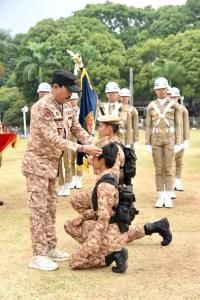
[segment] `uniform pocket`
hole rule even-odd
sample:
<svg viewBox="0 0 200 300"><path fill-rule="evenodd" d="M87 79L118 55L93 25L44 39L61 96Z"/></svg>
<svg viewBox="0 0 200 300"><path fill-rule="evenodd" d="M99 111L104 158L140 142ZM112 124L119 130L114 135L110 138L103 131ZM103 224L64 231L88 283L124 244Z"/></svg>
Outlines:
<svg viewBox="0 0 200 300"><path fill-rule="evenodd" d="M169 133L165 136L164 141L164 143L169 150L173 150L174 149L175 141L175 135L171 133Z"/></svg>

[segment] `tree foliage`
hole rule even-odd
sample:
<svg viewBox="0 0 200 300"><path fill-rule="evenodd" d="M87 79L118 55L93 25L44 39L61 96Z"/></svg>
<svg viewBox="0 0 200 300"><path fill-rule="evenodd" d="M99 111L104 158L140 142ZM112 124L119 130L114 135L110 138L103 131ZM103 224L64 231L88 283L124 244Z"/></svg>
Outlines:
<svg viewBox="0 0 200 300"><path fill-rule="evenodd" d="M60 67L73 72L74 64L66 50L80 51L82 55L84 64L87 68L95 89L101 100L105 98L104 90L107 81L115 81L122 87L129 87L129 68L133 67L134 77L134 97L136 104L146 104L155 97L153 89L153 82L157 76L166 76L171 84L179 87L188 102L200 102L200 87L199 83L200 75L200 3L194 0L187 0L186 5L178 6L167 5L154 10L151 6L140 8L107 2L103 4L89 4L82 10L75 12L73 16L56 20L50 19L45 19L39 22L25 34L20 34L12 38L8 32L0 29L0 89L10 88L8 94L13 93L13 87L17 86L16 93L23 93L23 97L10 106L10 101L4 99L0 91L0 108L5 120L14 123L19 122L16 115L14 121L14 111L19 111L19 107L24 103L32 104L37 98L36 88L41 80L50 82L52 73L55 68Z"/></svg>

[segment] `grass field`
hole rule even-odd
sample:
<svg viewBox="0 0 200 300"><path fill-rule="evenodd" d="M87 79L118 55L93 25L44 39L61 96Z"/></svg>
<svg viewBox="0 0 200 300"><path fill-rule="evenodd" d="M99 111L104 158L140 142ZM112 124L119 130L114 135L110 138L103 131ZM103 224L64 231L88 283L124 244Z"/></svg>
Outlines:
<svg viewBox="0 0 200 300"><path fill-rule="evenodd" d="M27 269L27 263L31 256L31 248L29 226L29 214L26 201L25 180L20 171L21 162L26 146L26 140L20 140L16 149L9 147L3 154L3 164L0 170L0 197L4 199L5 205L0 207L0 300L22 299L27 300L31 299L58 300L115 300L150 299L154 300L193 299L200 299L200 224L199 220L200 212L200 130L191 131L190 149L185 152L185 161L183 179L186 191L177 193L177 198L174 202L174 209L158 209L154 208L156 196L153 165L151 155L145 152L143 140L145 139L141 131L141 143L137 152L138 159L137 174L135 181L135 188L137 200L136 206L141 211L134 222L138 224L156 220L164 216L169 218L173 235L173 242L167 247L160 247L160 237L156 235L149 236L128 245L129 255L129 266L127 272L122 275L112 273L110 268L94 269L78 271L71 270L66 262L59 263L61 269L51 272ZM79 245L64 233L63 227L64 221L75 216L75 212L70 208L69 197L59 197L57 211L57 222L58 248L72 252ZM94 181L92 173L85 175L84 182L86 187Z"/></svg>

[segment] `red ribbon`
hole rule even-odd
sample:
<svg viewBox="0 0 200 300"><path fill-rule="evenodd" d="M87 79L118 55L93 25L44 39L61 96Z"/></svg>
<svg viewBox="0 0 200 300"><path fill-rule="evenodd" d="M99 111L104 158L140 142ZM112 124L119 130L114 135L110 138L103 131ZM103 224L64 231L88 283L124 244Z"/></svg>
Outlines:
<svg viewBox="0 0 200 300"><path fill-rule="evenodd" d="M1 152L11 143L15 142L16 138L16 134L14 133L0 133L0 152Z"/></svg>

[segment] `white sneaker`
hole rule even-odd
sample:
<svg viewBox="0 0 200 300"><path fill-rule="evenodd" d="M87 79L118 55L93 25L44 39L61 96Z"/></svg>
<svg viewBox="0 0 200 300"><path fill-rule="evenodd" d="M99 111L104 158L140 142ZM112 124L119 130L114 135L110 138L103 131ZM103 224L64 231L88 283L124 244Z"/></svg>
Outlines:
<svg viewBox="0 0 200 300"><path fill-rule="evenodd" d="M71 190L72 189L76 187L76 176L72 176L72 180L69 184Z"/></svg>
<svg viewBox="0 0 200 300"><path fill-rule="evenodd" d="M57 194L58 196L62 196L63 191L64 187L64 184L63 186L59 186L58 189Z"/></svg>
<svg viewBox="0 0 200 300"><path fill-rule="evenodd" d="M68 260L68 259L70 255L69 253L65 252L63 252L55 248L52 249L48 251L48 256L54 261L63 261Z"/></svg>
<svg viewBox="0 0 200 300"><path fill-rule="evenodd" d="M166 191L165 194L165 200L164 204L166 208L172 208L173 207L173 203L171 197L171 191Z"/></svg>
<svg viewBox="0 0 200 300"><path fill-rule="evenodd" d="M155 205L156 208L160 208L163 207L165 200L165 194L164 193L166 192L162 191L159 191L158 193L158 197L157 201Z"/></svg>
<svg viewBox="0 0 200 300"><path fill-rule="evenodd" d="M180 178L175 178L174 189L178 191L183 191L184 189Z"/></svg>
<svg viewBox="0 0 200 300"><path fill-rule="evenodd" d="M65 183L65 184L62 191L62 196L69 196L70 194L70 190L69 183Z"/></svg>
<svg viewBox="0 0 200 300"><path fill-rule="evenodd" d="M176 199L176 195L174 191L171 191L171 199Z"/></svg>
<svg viewBox="0 0 200 300"><path fill-rule="evenodd" d="M41 269L39 270L50 271L55 270L59 268L58 264L50 259L48 256L41 256L37 255L39 256L34 256L30 262L28 263L28 267L30 268Z"/></svg>
<svg viewBox="0 0 200 300"><path fill-rule="evenodd" d="M76 187L77 189L81 189L82 187L82 176L77 176L76 179Z"/></svg>

